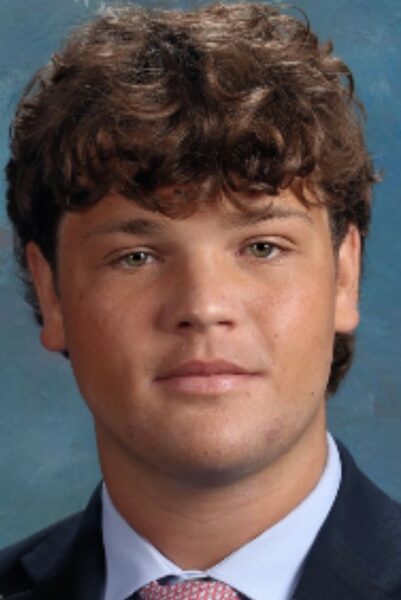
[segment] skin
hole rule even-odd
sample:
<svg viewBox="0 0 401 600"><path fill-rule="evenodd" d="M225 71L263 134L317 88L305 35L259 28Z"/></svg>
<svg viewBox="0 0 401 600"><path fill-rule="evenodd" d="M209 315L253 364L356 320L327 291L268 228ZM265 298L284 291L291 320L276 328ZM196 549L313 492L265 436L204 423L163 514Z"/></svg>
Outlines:
<svg viewBox="0 0 401 600"><path fill-rule="evenodd" d="M149 212L114 192L83 212L64 214L59 231L57 287L49 266L35 243L28 244L27 255L45 321L41 335L43 345L54 352L67 349L80 390L93 415L102 470L112 500L125 519L171 559L184 568L208 568L285 516L315 487L326 461L325 391L330 370L334 332L350 332L357 326L360 243L358 231L351 226L337 254L333 250L326 209L320 205L304 206L289 189L274 198L260 197L256 206L269 212L268 218L252 223L237 223L239 211L224 200L197 210L192 216L180 220ZM165 380L159 378L188 360L210 361L218 358L235 363L248 371L246 375L232 378ZM154 225L141 233L131 222L140 218Z"/></svg>

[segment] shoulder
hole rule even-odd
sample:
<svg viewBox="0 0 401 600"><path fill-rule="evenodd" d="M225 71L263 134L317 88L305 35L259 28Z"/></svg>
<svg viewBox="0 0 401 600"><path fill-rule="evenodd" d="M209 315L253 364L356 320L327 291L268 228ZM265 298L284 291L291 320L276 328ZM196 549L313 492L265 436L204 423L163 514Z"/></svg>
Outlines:
<svg viewBox="0 0 401 600"><path fill-rule="evenodd" d="M65 537L65 534L75 527L83 512L79 512L64 519L12 545L0 550L0 575L4 570L4 568L18 560L29 551L40 544L47 539L55 537L56 538Z"/></svg>
<svg viewBox="0 0 401 600"><path fill-rule="evenodd" d="M370 567L372 573L381 574L386 573L387 582L394 578L401 586L401 505L390 497L359 470L351 456L343 446L339 444L340 453L343 471L343 484L333 512L331 535L337 546L345 551L349 548L358 555L361 566Z"/></svg>
<svg viewBox="0 0 401 600"><path fill-rule="evenodd" d="M22 563L25 556L29 555L33 551L40 547L47 548L50 560L52 549L64 544L66 540L77 527L81 517L82 513L80 512L58 522L12 545L0 550L0 590L11 589L27 580L27 575Z"/></svg>
<svg viewBox="0 0 401 600"><path fill-rule="evenodd" d="M75 514L19 542L0 551L0 597L25 599L52 600L56 597L60 600L83 600L89 597L96 598L98 589L102 584L104 569L103 549L101 529L101 486L99 485L93 494L85 510Z"/></svg>
<svg viewBox="0 0 401 600"><path fill-rule="evenodd" d="M342 480L338 494L330 513L322 527L308 557L297 597L301 600L318 593L325 598L346 598L350 600L362 598L380 600L387 598L401 600L401 505L389 497L359 470L350 454L342 444L337 441L342 465Z"/></svg>
<svg viewBox="0 0 401 600"><path fill-rule="evenodd" d="M337 442L341 459L343 480L338 498L335 504L335 518L348 520L348 516L352 516L352 522L347 523L357 536L363 533L361 527L372 536L376 533L383 543L390 542L393 536L383 535L383 531L387 534L390 523L393 530L395 543L401 550L401 504L391 498L368 478L365 474L360 471L349 452L341 443Z"/></svg>

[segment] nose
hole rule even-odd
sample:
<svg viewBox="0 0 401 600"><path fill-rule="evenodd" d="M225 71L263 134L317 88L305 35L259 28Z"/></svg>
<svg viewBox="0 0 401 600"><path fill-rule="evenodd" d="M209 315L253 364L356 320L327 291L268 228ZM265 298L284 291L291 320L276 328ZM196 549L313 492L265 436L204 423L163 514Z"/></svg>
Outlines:
<svg viewBox="0 0 401 600"><path fill-rule="evenodd" d="M229 265L217 262L213 257L204 256L196 259L187 260L169 277L168 288L163 295L163 303L160 321L161 327L166 331L178 333L191 332L204 332L217 327L229 330L235 327L238 322L240 311L240 297L241 283Z"/></svg>

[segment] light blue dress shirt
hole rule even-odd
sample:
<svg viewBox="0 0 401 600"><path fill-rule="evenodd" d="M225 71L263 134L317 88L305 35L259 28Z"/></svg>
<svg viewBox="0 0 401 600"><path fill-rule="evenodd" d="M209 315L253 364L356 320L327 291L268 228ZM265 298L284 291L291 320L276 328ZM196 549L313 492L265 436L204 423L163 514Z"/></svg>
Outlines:
<svg viewBox="0 0 401 600"><path fill-rule="evenodd" d="M319 482L309 495L292 511L283 519L214 566L206 571L184 571L159 552L152 544L141 536L123 519L114 506L104 484L102 492L102 523L103 537L106 559L106 581L104 600L123 600L148 583L165 576L175 576L178 580L195 578L208 576L228 584L252 600L290 600L301 574L304 561L335 500L341 480L341 463L336 445L332 437L328 434L328 453L326 465Z"/></svg>

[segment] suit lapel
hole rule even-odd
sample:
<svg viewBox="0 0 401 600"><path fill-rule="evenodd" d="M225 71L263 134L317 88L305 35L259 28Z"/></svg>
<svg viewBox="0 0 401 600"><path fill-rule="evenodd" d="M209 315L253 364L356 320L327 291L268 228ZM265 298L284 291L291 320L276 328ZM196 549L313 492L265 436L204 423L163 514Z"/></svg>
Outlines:
<svg viewBox="0 0 401 600"><path fill-rule="evenodd" d="M382 600L401 597L401 508L378 489L358 470L348 452L339 444L343 473L340 489L334 505L315 542L305 562L303 572L292 600ZM5 600L100 600L104 585L105 569L101 525L100 486L94 494L85 512L66 521L55 528L21 558L21 564L24 570L24 583L11 595L3 592Z"/></svg>
<svg viewBox="0 0 401 600"><path fill-rule="evenodd" d="M302 576L292 600L337 600L341 599L352 600L384 600L389 598L388 594L370 581L368 573L362 573L351 564L346 564L343 559L335 554L331 548L327 548L322 544L317 544L307 562Z"/></svg>
<svg viewBox="0 0 401 600"><path fill-rule="evenodd" d="M37 596L35 599L34 593L31 591L27 591L20 593L14 594L10 596L6 596L0 595L0 600L37 600Z"/></svg>
<svg viewBox="0 0 401 600"><path fill-rule="evenodd" d="M364 598L371 600L387 600L397 590L401 589L401 513L400 506L391 500L359 471L350 455L342 445L337 442L340 452L342 468L342 481L338 495L330 513L319 534L305 562L303 573L292 600L336 600L340 599L357 600Z"/></svg>
<svg viewBox="0 0 401 600"><path fill-rule="evenodd" d="M5 596L4 600L56 600L100 600L103 588L105 572L103 547L101 529L101 510L100 487L98 487L91 499L86 510L79 515L68 520L54 533L45 538L40 544L22 557L21 564L33 583L32 589L11 596Z"/></svg>

